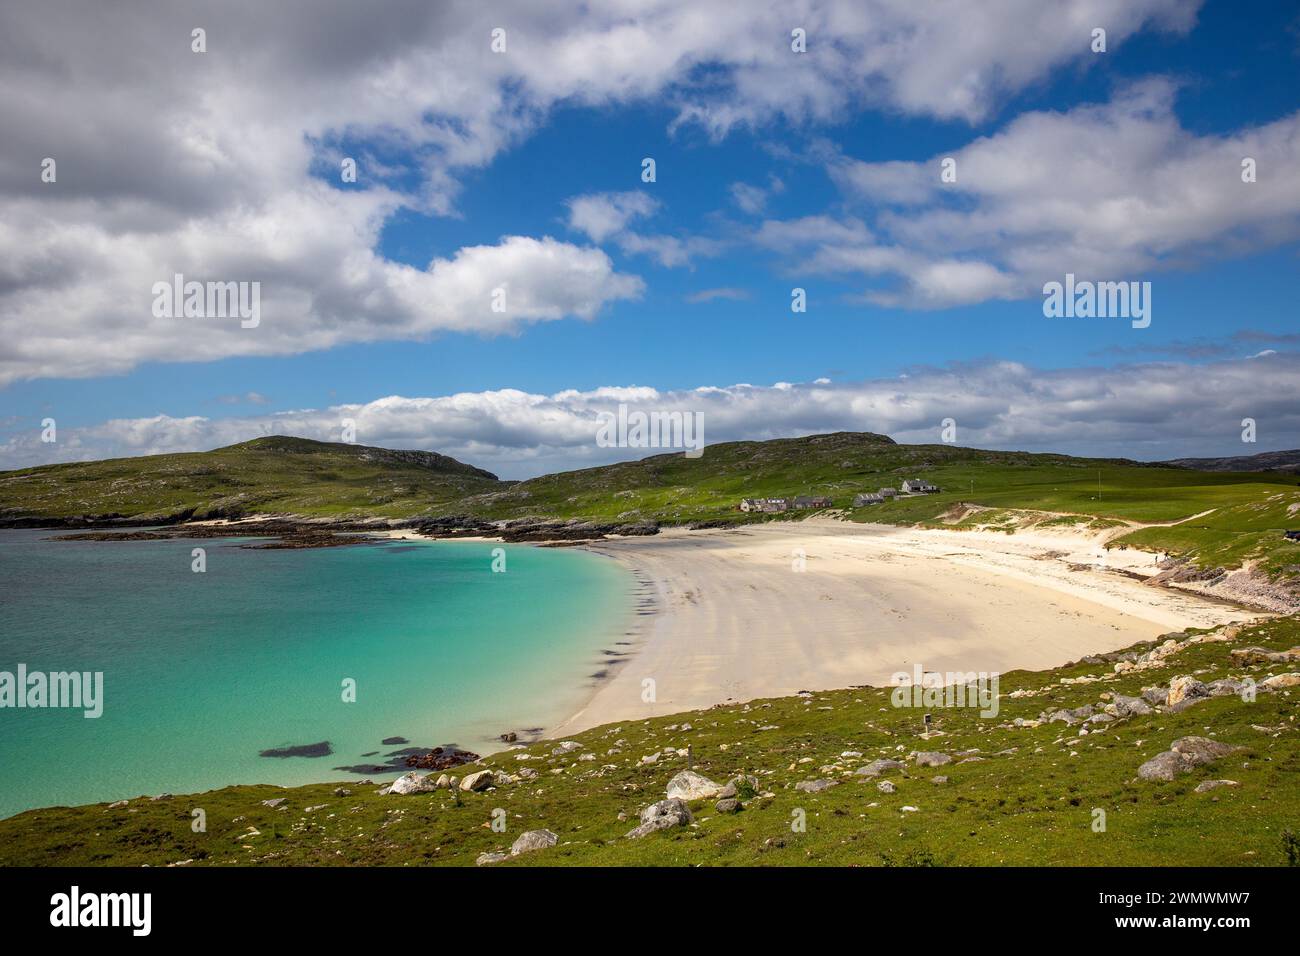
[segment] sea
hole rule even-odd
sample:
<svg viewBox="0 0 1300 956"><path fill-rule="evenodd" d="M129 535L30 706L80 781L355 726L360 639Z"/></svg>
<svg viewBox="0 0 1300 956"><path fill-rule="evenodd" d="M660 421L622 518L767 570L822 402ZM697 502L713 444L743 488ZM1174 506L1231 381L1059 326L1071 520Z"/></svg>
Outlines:
<svg viewBox="0 0 1300 956"><path fill-rule="evenodd" d="M165 793L191 793L233 784L392 780L415 750L454 746L482 754L502 748L501 734L514 731L521 740L579 710L626 633L633 607L633 578L612 560L583 550L504 545L498 542L380 539L361 545L316 549L253 549L260 539L178 539L155 541L55 541L52 530L0 530L0 672L102 674L102 714L94 718L77 708L0 707L0 818L34 807L81 804Z"/></svg>

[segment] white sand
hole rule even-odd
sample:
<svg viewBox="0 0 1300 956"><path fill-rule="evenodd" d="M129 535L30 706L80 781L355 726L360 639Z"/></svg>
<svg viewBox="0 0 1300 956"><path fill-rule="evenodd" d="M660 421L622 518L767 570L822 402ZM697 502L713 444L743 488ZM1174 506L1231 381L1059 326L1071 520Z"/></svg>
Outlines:
<svg viewBox="0 0 1300 956"><path fill-rule="evenodd" d="M636 616L630 638L634 654L599 685L585 707L548 734L572 733L598 724L660 715L735 701L868 684L887 685L897 670L1004 672L1018 668L1043 669L1189 626L1211 626L1261 615L1187 593L1145 585L1115 569L1154 573L1155 555L1132 551L1104 553L1098 546L1103 537L1070 530L1024 533L922 530L815 520L763 524L727 531L668 531L653 537L609 540L590 547L623 563L646 583L657 610ZM654 680L654 701L643 701L643 680ZM793 570L801 552L806 570Z"/></svg>

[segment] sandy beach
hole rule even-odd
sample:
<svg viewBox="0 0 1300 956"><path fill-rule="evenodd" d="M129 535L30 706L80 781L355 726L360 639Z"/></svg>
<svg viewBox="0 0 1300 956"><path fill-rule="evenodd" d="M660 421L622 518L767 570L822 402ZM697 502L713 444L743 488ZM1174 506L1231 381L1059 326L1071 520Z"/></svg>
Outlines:
<svg viewBox="0 0 1300 956"><path fill-rule="evenodd" d="M735 530L667 531L653 537L606 540L588 547L625 565L637 578L641 600L627 640L629 656L598 683L585 707L548 733L559 736L609 722L657 716L719 703L868 684L886 685L896 671L997 671L1048 668L1189 626L1210 627L1263 614L1176 590L1145 585L1136 575L1155 573L1155 554L1101 549L1103 536L1067 529L1022 533L912 529L812 519L749 526ZM644 699L647 679L653 681L653 701Z"/></svg>

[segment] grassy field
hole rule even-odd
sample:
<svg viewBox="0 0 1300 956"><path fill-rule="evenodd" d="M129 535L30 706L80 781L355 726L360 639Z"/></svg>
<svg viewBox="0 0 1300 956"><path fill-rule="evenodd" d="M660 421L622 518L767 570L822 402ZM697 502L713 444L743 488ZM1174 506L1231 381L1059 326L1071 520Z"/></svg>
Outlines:
<svg viewBox="0 0 1300 956"><path fill-rule="evenodd" d="M1240 664L1229 655L1233 648L1290 649L1300 643L1300 619L1292 616L1249 626L1229 641L1190 644L1153 669L1116 674L1111 662L1082 663L1051 671L1002 674L999 715L986 719L970 708L934 708L935 734L923 740L920 710L892 707L887 690L862 688L739 704L591 730L573 737L584 749L555 756L553 741L491 755L480 764L514 775L527 766L539 774L486 792L380 796L378 786L349 781L295 788L241 786L167 799L31 811L0 822L0 864L151 865L473 865L480 853L505 849L523 831L545 827L558 835L560 844L495 865L1204 865L1277 866L1295 863L1300 844L1300 730L1296 722L1300 687L1258 693L1253 703L1232 695L1207 699L1181 712L1159 711L1092 726L1087 736L1061 722L1032 725L1042 712L1103 703L1109 694L1138 695L1145 686L1167 686L1174 676L1254 678L1297 671L1297 664ZM712 800L693 803L694 824L629 840L639 809L664 797L666 784L688 761L675 751L691 747L695 770L720 783L740 773L757 776L760 790L736 815L716 812ZM1137 767L1187 734L1209 737L1242 749L1167 783L1138 780ZM903 759L908 768L883 775L897 790L887 794L852 771L880 757ZM906 758L917 750L942 752L955 758L944 767L922 768ZM821 793L799 792L795 784L817 778L838 783ZM1197 794L1197 783L1224 777L1239 784ZM494 832L490 822L497 807L505 811L506 832ZM206 814L206 832L192 829L196 808ZM1094 829L1095 809L1105 811L1105 832ZM641 758L672 749L651 766ZM285 797L279 810L261 801Z"/></svg>
<svg viewBox="0 0 1300 956"><path fill-rule="evenodd" d="M355 516L403 517L440 506L500 484L493 475L444 456L423 452L398 452L358 445L319 442L278 436L258 439L208 452L151 456L48 466L0 473L0 517L138 516L144 519L200 518L233 514L286 513L316 517Z"/></svg>

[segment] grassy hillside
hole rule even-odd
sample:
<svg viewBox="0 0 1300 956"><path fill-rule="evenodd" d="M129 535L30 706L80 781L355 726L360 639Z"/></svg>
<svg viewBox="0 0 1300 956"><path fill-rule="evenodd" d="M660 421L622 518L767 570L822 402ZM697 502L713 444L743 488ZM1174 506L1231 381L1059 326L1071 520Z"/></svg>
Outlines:
<svg viewBox="0 0 1300 956"><path fill-rule="evenodd" d="M55 465L0 473L0 517L138 516L159 519L284 512L310 516L369 515L404 518L500 485L494 475L440 454L272 436L211 451Z"/></svg>
<svg viewBox="0 0 1300 956"><path fill-rule="evenodd" d="M853 520L954 526L950 515L962 505L1087 517L1093 527L1131 523L1135 532L1112 543L1174 552L1209 568L1255 562L1270 576L1300 577L1300 549L1282 538L1282 529L1300 525L1300 479L1280 473L1207 472L1121 460L979 450L946 445L903 445L871 433L839 433L790 439L714 444L695 460L678 453L513 482L499 482L490 474L441 455L271 437L208 452L60 465L0 473L0 518L118 515L157 519L277 512L310 516L407 518L464 515L490 520L544 518L680 523L772 520L742 515L736 509L741 497L825 495L847 513L855 493L899 485L908 477L926 478L944 489L941 494L900 500L852 512ZM1136 524L1176 523L1177 527L1136 529Z"/></svg>
<svg viewBox="0 0 1300 956"><path fill-rule="evenodd" d="M153 865L473 865L481 853L505 850L524 831L548 828L559 843L494 865L1284 865L1300 856L1300 740L1295 723L1300 673L1247 701L1232 693L1085 724L1039 719L1061 709L1115 706L1114 695L1136 696L1184 676L1265 680L1300 668L1239 651L1254 647L1283 652L1300 644L1300 619L1281 618L1189 642L1180 634L1177 651L1140 662L1153 645L1051 671L1003 674L999 715L986 719L970 708L933 708L935 734L922 738L921 710L892 707L888 690L861 688L759 701L594 729L570 738L582 747L566 752L547 741L493 755L458 772L460 776L488 767L504 774L489 791L384 795L357 780L303 787L237 786L195 795L33 811L0 822L0 865ZM754 795L743 790L739 813L719 812L711 799L692 802L693 823L628 840L640 809L664 798L667 782L686 766L689 746L696 771L721 784L742 773L758 780ZM1138 767L1191 734L1241 748L1166 782L1138 778ZM855 772L883 757L906 765L873 778ZM927 768L911 756L916 751L943 753L951 762ZM815 794L796 787L814 779L835 784ZM495 809L505 810L505 833L490 827ZM206 814L206 832L192 830L196 808ZM1197 793L1198 783L1225 779L1235 782ZM1105 811L1105 831L1094 830L1095 809ZM807 822L802 833L791 826L801 815ZM279 808L261 801L283 797Z"/></svg>
<svg viewBox="0 0 1300 956"><path fill-rule="evenodd" d="M1059 455L988 451L945 445L900 445L885 437L866 433L838 433L762 442L736 442L709 446L699 459L687 459L681 453L536 478L459 503L464 511L486 518L501 519L540 516L684 522L772 520L771 516L749 517L735 511L741 497L826 495L838 509L851 510L853 495L887 486L899 487L906 478L924 478L944 489L939 495L906 498L852 511L854 521L953 526L947 518L957 505L1086 516L1093 527L1181 522L1208 511L1210 515L1173 528L1147 528L1113 544L1176 552L1201 565L1237 567L1244 560L1259 560L1264 571L1275 575L1300 573L1300 548L1282 538L1282 529L1300 526L1300 481L1278 473L1205 472L1112 459L1085 459Z"/></svg>
<svg viewBox="0 0 1300 956"><path fill-rule="evenodd" d="M1265 485L1295 488L1294 482L1279 475L1208 474L1113 459L1082 459L1061 455L989 451L946 445L901 445L884 436L867 433L838 433L762 442L733 442L708 446L701 458L689 459L679 453L653 456L642 460L538 477L464 502L476 515L507 518L536 515L638 519L683 522L738 516L734 510L742 497L812 494L831 496L836 507L848 508L855 493L899 484L908 477L924 477L943 487L946 494L915 502L892 505L900 517L937 515L953 501L964 500L992 506L1076 512L1144 521L1173 521L1209 508L1255 500ZM1101 498L1097 498L1099 468L1101 473Z"/></svg>

